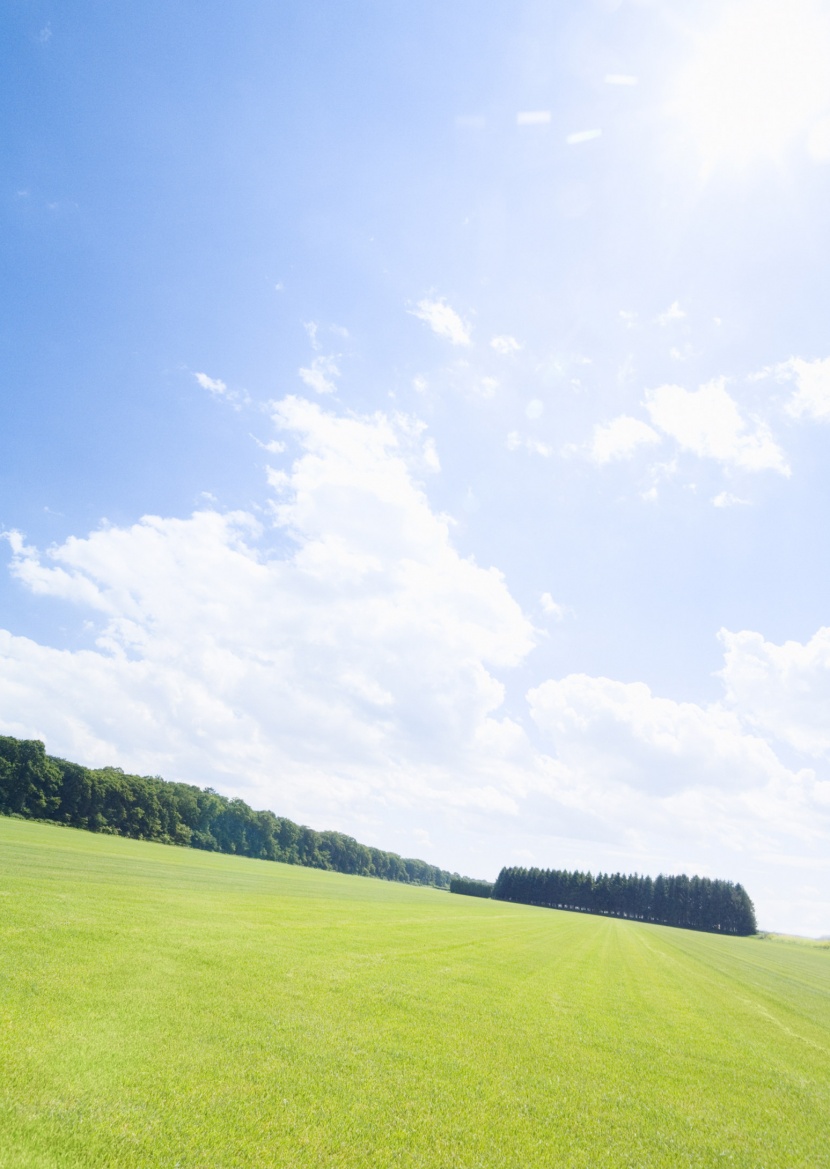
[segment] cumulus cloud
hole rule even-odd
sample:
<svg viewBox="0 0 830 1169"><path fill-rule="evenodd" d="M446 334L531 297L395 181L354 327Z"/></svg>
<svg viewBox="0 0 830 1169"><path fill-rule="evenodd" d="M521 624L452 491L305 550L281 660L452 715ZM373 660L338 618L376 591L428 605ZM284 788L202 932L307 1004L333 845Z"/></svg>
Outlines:
<svg viewBox="0 0 830 1169"><path fill-rule="evenodd" d="M4 632L0 645L0 706L7 731L44 734L53 749L96 763L117 761L219 787L247 785L262 803L306 814L381 790L383 802L433 801L438 791L454 790L455 799L471 807L490 782L492 768L479 744L502 703L503 686L492 671L518 665L534 643L534 632L497 570L482 568L453 550L448 519L432 511L416 477L419 468L436 470L438 457L419 427L403 418L337 418L307 400L288 398L274 409L274 422L302 451L291 466L273 473L272 527L248 513L203 510L184 520L149 516L128 528L108 527L39 553L15 533L9 535L15 577L36 594L71 601L96 623L97 637L84 651L59 651Z"/></svg>
<svg viewBox="0 0 830 1169"><path fill-rule="evenodd" d="M647 685L584 675L573 675L543 683L528 694L531 715L560 769L559 790L561 802L585 809L593 803L596 815L617 826L624 824L629 839L671 840L675 858L688 851L714 850L720 870L751 867L750 855L765 857L750 883L764 922L780 912L781 889L792 882L786 858L798 854L803 873L823 864L830 821L830 783L809 767L786 765L764 733L746 726L741 711L721 703L680 702L655 695ZM789 906L789 922L810 922L809 929L829 919L830 902L819 893L811 906Z"/></svg>
<svg viewBox="0 0 830 1169"><path fill-rule="evenodd" d="M654 429L644 422L629 416L623 415L606 424L595 427L589 453L592 460L600 466L616 460L630 459L641 447L659 444L661 439Z"/></svg>
<svg viewBox="0 0 830 1169"><path fill-rule="evenodd" d="M765 424L756 420L751 430L725 387L725 379L718 378L692 392L676 385L664 385L646 393L646 405L652 424L676 440L681 447L701 458L711 458L727 465L749 471L773 470L786 476L790 471L783 453Z"/></svg>
<svg viewBox="0 0 830 1169"><path fill-rule="evenodd" d="M531 714L538 727L556 747L558 758L573 770L585 774L592 773L610 785L620 784L662 795L700 786L752 789L762 781L794 779L763 738L746 734L736 714L717 705L708 707L656 697L645 683L629 683L584 675L570 675L561 680L547 681L528 694Z"/></svg>
<svg viewBox="0 0 830 1169"><path fill-rule="evenodd" d="M749 631L734 633L722 629L720 636L725 652L725 663L720 675L724 683L727 701L757 730L783 742L801 753L817 758L830 758L830 723L826 714L830 708L830 628L822 626L807 643L789 641L779 645L767 641L760 633Z"/></svg>
<svg viewBox="0 0 830 1169"><path fill-rule="evenodd" d="M455 345L469 345L471 341L471 332L470 327L444 299L434 299L426 298L419 301L415 309L409 310L414 316L423 321L438 335L448 340Z"/></svg>
<svg viewBox="0 0 830 1169"><path fill-rule="evenodd" d="M823 421L830 420L830 358L809 361L799 358L793 358L776 366L776 373L782 378L795 381L796 390L786 405L787 412L795 418L811 418Z"/></svg>

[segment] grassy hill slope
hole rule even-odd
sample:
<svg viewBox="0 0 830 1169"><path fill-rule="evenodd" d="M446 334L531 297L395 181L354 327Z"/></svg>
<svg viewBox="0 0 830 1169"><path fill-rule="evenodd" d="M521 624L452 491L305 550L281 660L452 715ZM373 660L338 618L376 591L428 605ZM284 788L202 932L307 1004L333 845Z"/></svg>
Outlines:
<svg viewBox="0 0 830 1169"><path fill-rule="evenodd" d="M177 1166L181 1169L317 1166L479 1169L529 1167L743 1166L762 1169L830 1166L830 952L766 940L730 938L476 899L370 880L0 818L0 1168Z"/></svg>

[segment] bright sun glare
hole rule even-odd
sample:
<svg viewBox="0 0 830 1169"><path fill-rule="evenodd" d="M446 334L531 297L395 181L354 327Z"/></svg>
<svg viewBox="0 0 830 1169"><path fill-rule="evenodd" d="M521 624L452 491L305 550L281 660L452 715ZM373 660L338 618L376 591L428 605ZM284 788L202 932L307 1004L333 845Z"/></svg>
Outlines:
<svg viewBox="0 0 830 1169"><path fill-rule="evenodd" d="M674 106L697 142L704 171L709 173L716 165L725 164L741 167L763 158L779 162L792 142L801 137L814 157L821 160L830 142L827 132L830 101L830 22L827 5L821 0L744 0L730 6L700 42L693 58L679 79Z"/></svg>

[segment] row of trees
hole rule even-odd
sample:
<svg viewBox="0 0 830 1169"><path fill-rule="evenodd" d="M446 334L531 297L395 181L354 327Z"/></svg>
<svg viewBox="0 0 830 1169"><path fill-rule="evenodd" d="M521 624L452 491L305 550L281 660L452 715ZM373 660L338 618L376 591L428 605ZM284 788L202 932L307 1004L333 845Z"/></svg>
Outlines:
<svg viewBox="0 0 830 1169"><path fill-rule="evenodd" d="M449 888L451 893L487 898L492 898L494 886L492 882L465 877L456 876L451 879Z"/></svg>
<svg viewBox="0 0 830 1169"><path fill-rule="evenodd" d="M492 896L497 899L553 908L582 911L705 931L738 935L753 935L757 929L753 903L742 886L728 881L695 876L648 876L575 872L503 867L495 883Z"/></svg>
<svg viewBox="0 0 830 1169"><path fill-rule="evenodd" d="M268 811L255 811L240 799L229 799L211 790L159 778L126 774L119 768L92 769L46 754L43 742L0 736L0 813L62 823L82 829L265 859L406 883L449 888L453 874L425 862L360 844L349 836L333 831L316 831Z"/></svg>

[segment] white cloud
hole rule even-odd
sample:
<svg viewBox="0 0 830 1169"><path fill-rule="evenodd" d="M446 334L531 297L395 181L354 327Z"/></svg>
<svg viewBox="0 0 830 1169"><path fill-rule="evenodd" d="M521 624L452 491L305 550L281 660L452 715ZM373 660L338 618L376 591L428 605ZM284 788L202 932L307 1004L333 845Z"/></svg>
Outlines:
<svg viewBox="0 0 830 1169"><path fill-rule="evenodd" d="M720 509L740 505L747 505L748 501L737 496L727 491L722 491L712 498L712 505Z"/></svg>
<svg viewBox="0 0 830 1169"><path fill-rule="evenodd" d="M786 766L763 734L745 726L741 711L718 703L703 705L655 696L646 684L571 674L560 680L549 680L528 693L530 712L556 765L552 779L561 807L573 813L591 808L618 841L627 840L659 852L670 871L696 870L743 880L756 902L762 927L821 933L830 921L830 902L825 889L807 898L799 887L807 875L826 872L826 844L830 823L829 783L810 768ZM708 855L711 867L700 863Z"/></svg>
<svg viewBox="0 0 830 1169"><path fill-rule="evenodd" d="M194 376L200 386L214 394L222 396L227 394L227 386L225 382L220 379L215 379L202 372L195 372Z"/></svg>
<svg viewBox="0 0 830 1169"><path fill-rule="evenodd" d="M273 454L278 454L283 453L286 449L286 444L279 440L271 440L264 442L252 435L257 446L261 449Z"/></svg>
<svg viewBox="0 0 830 1169"><path fill-rule="evenodd" d="M753 727L786 743L796 750L812 757L830 758L830 628L823 627L805 644L793 640L778 645L765 640L760 633L748 631L733 633L722 629L720 637L725 649L725 664L721 673L728 700Z"/></svg>
<svg viewBox="0 0 830 1169"><path fill-rule="evenodd" d="M216 397L221 399L237 410L250 403L251 399L246 391L230 390L223 380L212 378L203 372L194 372L194 376L199 385Z"/></svg>
<svg viewBox="0 0 830 1169"><path fill-rule="evenodd" d="M830 358L809 361L799 358L792 358L788 361L780 364L774 369L778 376L786 380L795 380L796 390L786 406L787 412L795 418L813 418L819 420L830 420Z"/></svg>
<svg viewBox="0 0 830 1169"><path fill-rule="evenodd" d="M571 133L566 136L565 142L569 145L575 145L594 140L601 137L602 133L601 129L591 129L582 131Z"/></svg>
<svg viewBox="0 0 830 1169"><path fill-rule="evenodd" d="M443 299L434 299L426 298L419 301L415 309L409 310L411 314L424 321L437 335L445 338L455 345L469 345L471 341L471 333L469 325L463 321L457 312Z"/></svg>
<svg viewBox="0 0 830 1169"><path fill-rule="evenodd" d="M333 356L320 355L312 359L311 366L300 368L298 372L304 384L319 394L326 394L333 393L337 388L334 379L340 376L340 371Z"/></svg>
<svg viewBox="0 0 830 1169"><path fill-rule="evenodd" d="M507 434L506 445L508 450L512 452L523 448L530 453L539 455L545 458L549 458L553 453L552 449L548 444L530 437L522 437L518 431L512 431Z"/></svg>
<svg viewBox="0 0 830 1169"><path fill-rule="evenodd" d="M627 74L610 74L605 74L604 81L607 84L619 86L636 86L638 83L638 79L636 76Z"/></svg>
<svg viewBox="0 0 830 1169"><path fill-rule="evenodd" d="M682 347L672 346L669 351L669 355L673 360L680 361L688 360L693 354L693 350L691 344L687 343Z"/></svg>
<svg viewBox="0 0 830 1169"><path fill-rule="evenodd" d="M754 430L750 431L735 402L725 390L725 379L721 378L703 385L698 391L690 392L677 385L664 385L646 393L646 406L652 423L676 440L682 448L702 458L710 458L747 471L773 470L784 475L791 474L784 455L773 438L767 426L759 421L755 422Z"/></svg>
<svg viewBox="0 0 830 1169"><path fill-rule="evenodd" d="M546 682L528 694L531 714L538 727L556 747L558 758L579 774L593 771L602 783L619 784L665 796L688 788L751 789L761 781L785 781L795 779L763 739L745 732L736 714L716 704L707 707L656 697L643 682L628 683L580 674Z"/></svg>
<svg viewBox="0 0 830 1169"><path fill-rule="evenodd" d="M482 398L489 400L494 397L499 386L498 380L490 376L483 376L478 383L478 390Z"/></svg>
<svg viewBox="0 0 830 1169"><path fill-rule="evenodd" d="M622 415L603 425L596 425L590 447L590 458L600 466L612 461L632 458L640 447L658 444L661 440L659 435L646 423L629 416Z"/></svg>
<svg viewBox="0 0 830 1169"><path fill-rule="evenodd" d="M247 798L315 820L354 799L429 808L447 791L458 806L493 805L495 761L479 744L482 736L498 734L503 688L492 671L518 665L534 643L534 632L498 573L457 554L451 543L449 520L432 512L411 468L437 468L437 455L419 427L402 418L337 418L307 400L288 398L274 409L275 423L301 444L301 454L289 469L273 476L280 490L271 507L280 552L270 551L274 538L252 515L204 510L187 519L148 517L127 528L105 528L38 554L16 534L8 535L16 578L35 594L71 601L97 621L96 641L83 651L60 651L4 632L0 638L0 708L6 731L44 735L53 750L94 763L112 762L225 788L246 787Z"/></svg>
<svg viewBox="0 0 830 1169"><path fill-rule="evenodd" d="M550 592L543 592L540 597L540 603L543 613L547 616L559 621L563 620L566 614L566 610L564 606L555 601Z"/></svg>
<svg viewBox="0 0 830 1169"><path fill-rule="evenodd" d="M687 315L680 305L678 301L674 301L667 310L656 317L656 323L663 327L680 320L684 319Z"/></svg>
<svg viewBox="0 0 830 1169"><path fill-rule="evenodd" d="M518 352L522 347L518 341L511 335L499 335L492 338L490 342L491 347L498 353L505 356Z"/></svg>

